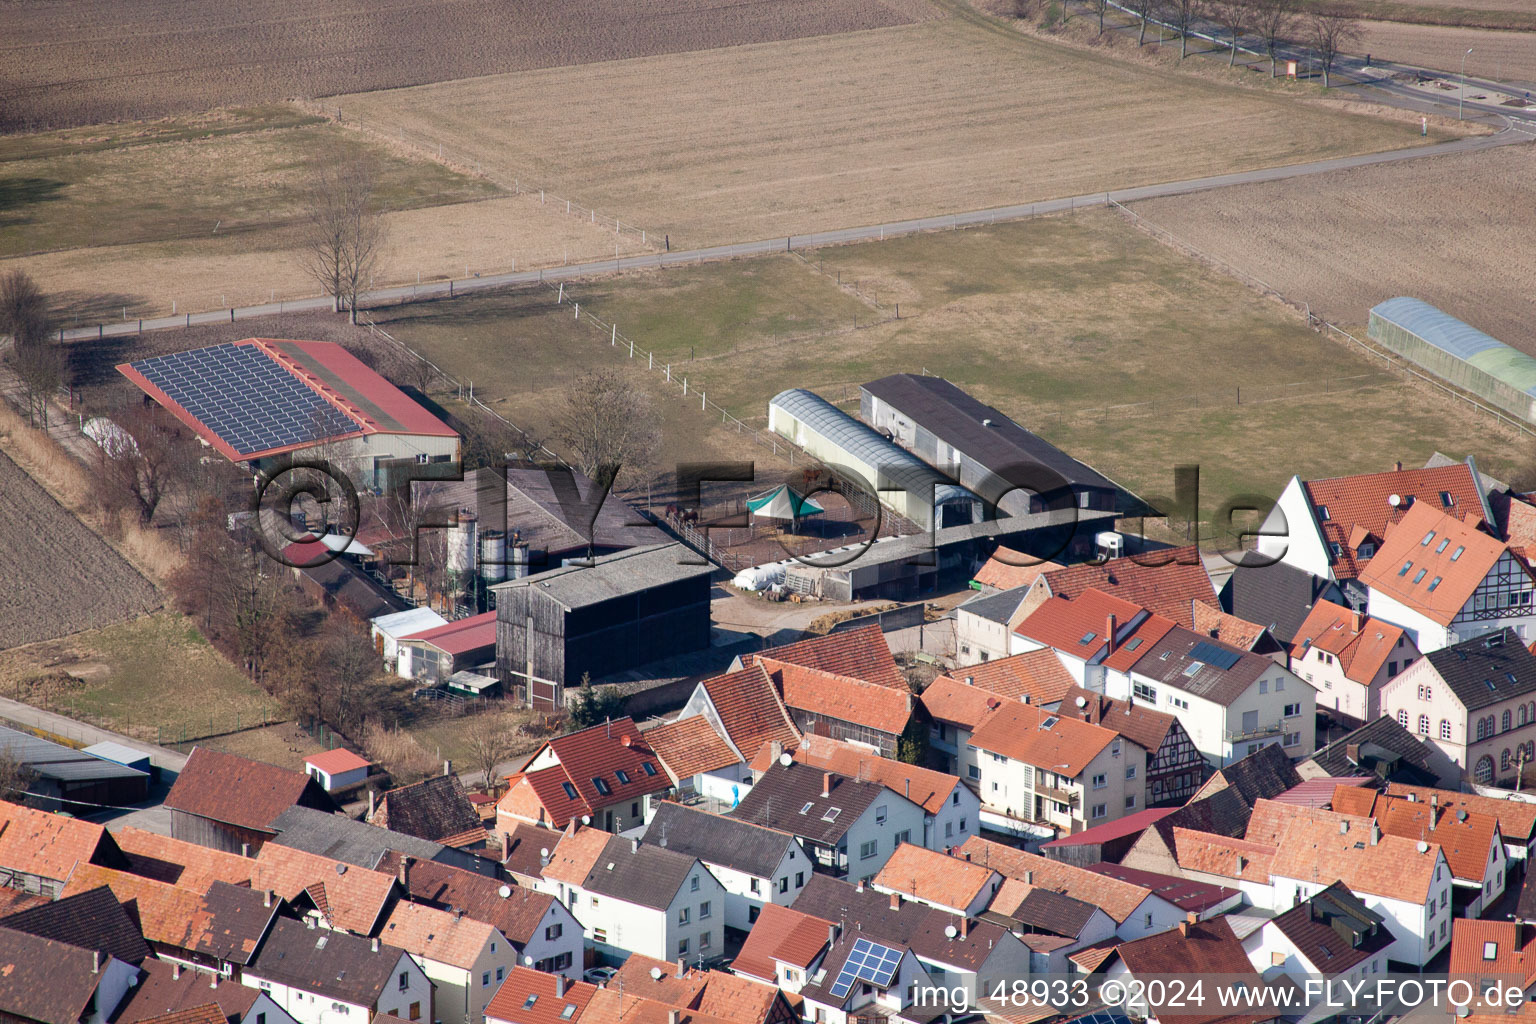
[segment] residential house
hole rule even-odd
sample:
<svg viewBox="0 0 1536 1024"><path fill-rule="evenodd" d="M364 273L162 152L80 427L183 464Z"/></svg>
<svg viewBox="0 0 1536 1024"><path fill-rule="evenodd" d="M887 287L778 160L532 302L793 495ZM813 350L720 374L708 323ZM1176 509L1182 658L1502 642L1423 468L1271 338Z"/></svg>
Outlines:
<svg viewBox="0 0 1536 1024"><path fill-rule="evenodd" d="M1085 948L1115 939L1115 923L1104 910L1086 902L1049 889L1008 879L988 910L980 915L982 920L1008 928L1030 951L1030 971L1032 975L1070 973L1071 955Z"/></svg>
<svg viewBox="0 0 1536 1024"><path fill-rule="evenodd" d="M1367 907L1341 883L1336 882L1260 926L1241 940L1251 965L1269 983L1287 976L1305 996L1308 979L1319 979L1330 987L1308 1005L1318 1007L1318 1016L1327 1014L1327 1003L1344 1006L1350 998L1344 986L1387 972L1387 954L1396 939L1383 916Z"/></svg>
<svg viewBox="0 0 1536 1024"><path fill-rule="evenodd" d="M1291 478L1261 529L1257 544L1259 553L1303 572L1338 584L1344 594L1342 602L1355 609L1365 606L1367 582L1360 578L1375 564L1391 528L1416 510L1461 516L1469 513L1491 523L1493 519L1476 466L1470 458L1465 463L1405 470L1399 462L1392 471L1307 481ZM1233 608L1228 608L1257 623L1265 621ZM1279 636L1289 643L1291 636Z"/></svg>
<svg viewBox="0 0 1536 1024"><path fill-rule="evenodd" d="M986 663L1007 657L1010 650L1010 625L1029 588L1018 587L1013 589L984 593L968 600L953 610L955 625L955 664L961 667Z"/></svg>
<svg viewBox="0 0 1536 1024"><path fill-rule="evenodd" d="M318 781L322 789L329 793L350 788L366 781L372 762L343 747L338 747L305 758L306 773Z"/></svg>
<svg viewBox="0 0 1536 1024"><path fill-rule="evenodd" d="M500 834L504 856L503 868L521 886L536 887L542 876L543 867L547 864L549 852L560 836L548 829L524 822L517 822L511 831Z"/></svg>
<svg viewBox="0 0 1536 1024"><path fill-rule="evenodd" d="M1432 803L1446 809L1467 811L1496 818L1505 843L1506 854L1510 860L1526 860L1536 845L1536 804L1513 796L1496 796L1417 786L1393 781L1385 789L1385 796L1424 803Z"/></svg>
<svg viewBox="0 0 1536 1024"><path fill-rule="evenodd" d="M497 828L508 832L518 820L558 830L578 819L605 832L616 833L643 825L649 818L653 800L672 785L635 723L628 716L546 741L508 781L510 786L497 804Z"/></svg>
<svg viewBox="0 0 1536 1024"><path fill-rule="evenodd" d="M719 816L670 802L661 802L644 835L645 841L700 860L725 890L723 910L725 926L742 931L748 931L766 903L790 906L794 901L811 869L811 860L793 835L735 818Z"/></svg>
<svg viewBox="0 0 1536 1024"><path fill-rule="evenodd" d="M1193 914L1199 920L1207 920L1238 909L1244 904L1243 894L1238 889L1128 867L1124 865L1101 862L1090 866L1088 870L1150 890L1186 915Z"/></svg>
<svg viewBox="0 0 1536 1024"><path fill-rule="evenodd" d="M1222 609L1218 603L1196 599L1192 608L1193 631L1220 640L1233 646L1271 659L1280 664L1288 664L1289 651L1267 626L1251 622Z"/></svg>
<svg viewBox="0 0 1536 1024"><path fill-rule="evenodd" d="M999 544L987 559L976 571L971 581L971 587L987 594L1029 586L1042 573L1062 567L1062 563L1037 557Z"/></svg>
<svg viewBox="0 0 1536 1024"><path fill-rule="evenodd" d="M970 736L991 709L991 705L1017 701L1048 707L1058 702L1075 682L1053 650L1044 648L969 667L964 673L939 676L924 690L921 699L930 721L929 747L946 757L948 773L977 782L979 775L974 749L969 746Z"/></svg>
<svg viewBox="0 0 1536 1024"><path fill-rule="evenodd" d="M129 873L87 864L77 868L65 893L74 896L107 886L116 900L129 907L140 932L158 957L211 971L239 980L282 910L282 903L270 890L246 888L215 880L204 892L169 885Z"/></svg>
<svg viewBox="0 0 1536 1024"><path fill-rule="evenodd" d="M0 885L56 900L63 890L78 864L96 864L117 868L128 867L127 858L103 826L67 816L52 814L0 800Z"/></svg>
<svg viewBox="0 0 1536 1024"><path fill-rule="evenodd" d="M1176 716L1127 700L1118 700L1075 686L1057 706L1060 712L1112 730L1147 752L1145 775L1145 804L1149 807L1178 806L1188 801L1205 781L1206 761Z"/></svg>
<svg viewBox="0 0 1536 1024"><path fill-rule="evenodd" d="M802 740L770 677L761 666L752 665L701 681L671 726L661 726L651 732L663 732L655 741L663 754L674 750L673 762L696 769L692 789L704 796L735 802L753 778L747 767L761 750L777 743L779 750L792 750ZM697 724L687 725L692 718L702 718L736 757L736 761L713 768L699 768L702 762L716 763L725 761L724 753L709 753L715 745L700 733L699 753L686 758L677 749L686 737L696 735ZM679 792L687 791L681 779L684 770L678 768Z"/></svg>
<svg viewBox="0 0 1536 1024"><path fill-rule="evenodd" d="M836 938L837 924L794 909L768 903L763 908L731 965L731 970L738 975L796 995L808 981Z"/></svg>
<svg viewBox="0 0 1536 1024"><path fill-rule="evenodd" d="M831 947L816 976L799 991L805 1017L820 1024L847 1024L872 1017L896 1016L914 1002L916 986L931 984L930 976L911 949L885 943L858 933L845 931Z"/></svg>
<svg viewBox="0 0 1536 1024"><path fill-rule="evenodd" d="M398 676L417 680L427 685L446 683L458 672L480 668L494 662L496 658L497 617L494 610L449 622L401 637L397 644L398 657L396 671Z"/></svg>
<svg viewBox="0 0 1536 1024"><path fill-rule="evenodd" d="M703 715L695 715L656 726L646 731L645 738L680 797L687 799L697 796L728 800L734 803L751 783L750 770L740 755Z"/></svg>
<svg viewBox="0 0 1536 1024"><path fill-rule="evenodd" d="M922 838L926 814L920 805L880 783L858 780L796 762L772 764L729 816L733 818L788 833L798 838L813 863L807 866L807 878L811 867L838 876L872 879L898 845Z"/></svg>
<svg viewBox="0 0 1536 1024"><path fill-rule="evenodd" d="M1085 562L1041 573L1033 582L1014 619L1015 626L1051 597L1075 600L1090 589L1105 593L1187 628L1193 627L1194 602L1215 602L1217 596L1196 545L1153 550L1098 562Z"/></svg>
<svg viewBox="0 0 1536 1024"><path fill-rule="evenodd" d="M1039 852L1046 857L1086 868L1102 862L1118 863L1133 847L1142 834L1159 820L1176 812L1178 808L1165 807L1147 809L1043 843Z"/></svg>
<svg viewBox="0 0 1536 1024"><path fill-rule="evenodd" d="M446 846L462 849L484 847L486 831L478 813L468 800L457 775L446 773L414 784L387 791L369 818L371 824Z"/></svg>
<svg viewBox="0 0 1536 1024"><path fill-rule="evenodd" d="M515 948L496 927L467 915L460 908L453 911L402 901L396 903L379 928L379 940L410 953L433 984L433 1020L473 1022L482 1021L485 1007L518 960Z"/></svg>
<svg viewBox="0 0 1536 1024"><path fill-rule="evenodd" d="M1370 776L1380 784L1400 782L1416 785L1460 785L1461 771L1442 750L1428 739L1415 736L1392 715L1382 715L1314 752L1310 757L1298 763L1295 769L1305 779Z"/></svg>
<svg viewBox="0 0 1536 1024"><path fill-rule="evenodd" d="M1145 793L1147 753L1112 730L1024 703L1005 703L991 712L969 740L977 755L983 823L996 830L1025 835L1071 833L1142 809Z"/></svg>
<svg viewBox="0 0 1536 1024"><path fill-rule="evenodd" d="M281 812L298 805L326 812L338 810L335 803L314 779L303 773L201 747L195 747L163 802L171 816L171 837L230 852L252 855L278 832L271 824Z"/></svg>
<svg viewBox="0 0 1536 1024"><path fill-rule="evenodd" d="M1478 529L1479 521L1463 519L1422 504L1408 510L1386 538L1376 558L1360 573L1359 582L1369 587L1368 608L1372 616L1401 625L1425 654L1488 633L1512 630L1523 643L1536 638L1536 608L1533 604L1536 582L1527 563L1504 542Z"/></svg>
<svg viewBox="0 0 1536 1024"><path fill-rule="evenodd" d="M1268 564L1236 566L1220 592L1219 605L1223 611L1263 627L1282 644L1292 644L1297 631L1319 601L1348 605L1342 590L1330 577L1316 575L1281 561ZM1360 594L1355 604L1364 608L1364 595Z"/></svg>
<svg viewBox="0 0 1536 1024"><path fill-rule="evenodd" d="M516 965L485 1008L486 1024L575 1024L580 1021L585 1008L598 989L593 985L580 981L571 981L561 974L550 974Z"/></svg>
<svg viewBox="0 0 1536 1024"><path fill-rule="evenodd" d="M765 659L784 665L794 665L846 678L857 679L896 690L907 690L907 683L896 663L883 633L876 624L816 637L738 657L732 668L748 667Z"/></svg>
<svg viewBox="0 0 1536 1024"><path fill-rule="evenodd" d="M854 778L879 783L922 806L925 816L921 844L934 851L961 844L980 829L980 799L972 789L953 775L879 756L858 745L819 736L806 736L792 754L795 761Z"/></svg>
<svg viewBox="0 0 1536 1024"><path fill-rule="evenodd" d="M725 888L699 860L656 843L612 836L594 828L568 831L552 851L550 863L544 869L542 889L556 896L581 922L598 957L618 963L633 952L668 960L683 958L711 961L725 955Z"/></svg>
<svg viewBox="0 0 1536 1024"><path fill-rule="evenodd" d="M1103 591L1089 588L1071 599L1057 596L1048 598L1014 626L1013 649L1016 653L1043 648L1053 649L1077 686L1117 696L1128 687L1128 670L1150 646L1177 626L1173 620Z"/></svg>
<svg viewBox="0 0 1536 1024"><path fill-rule="evenodd" d="M734 1024L791 1024L800 1020L783 993L722 970L689 968L686 964L657 960L637 954L629 957L604 987L609 993L623 993L626 1004L632 999L650 1001L682 1014L696 1013L700 1016Z"/></svg>
<svg viewBox="0 0 1536 1024"><path fill-rule="evenodd" d="M383 857L392 852L409 855L418 859L457 867L491 877L499 877L499 869L495 858L482 849L459 849L354 819L344 815L322 813L305 807L295 807L281 813L272 823L279 833L271 840L272 844L335 859L354 866L373 869Z"/></svg>
<svg viewBox="0 0 1536 1024"><path fill-rule="evenodd" d="M971 998L992 991L998 983L1028 976L1029 949L1005 927L902 899L898 896L819 874L810 881L793 908L822 922L835 922L838 930L831 948L800 993L811 1004L819 1004L832 1020L840 994L833 991L853 941L861 937L901 953L903 961L909 952L929 976L923 982L964 989ZM894 987L886 991L894 1000L899 994ZM851 998L861 998L856 990Z"/></svg>
<svg viewBox="0 0 1536 1024"><path fill-rule="evenodd" d="M1512 630L1507 629L1429 653L1382 688L1382 710L1404 727L1440 749L1471 781L1484 786L1513 782L1525 764L1536 759L1536 657Z"/></svg>
<svg viewBox="0 0 1536 1024"><path fill-rule="evenodd" d="M1493 997L1491 989L1514 989L1526 997L1536 995L1536 940L1529 923L1509 921L1458 919L1452 922L1452 937L1447 973L1452 980L1470 983L1474 994L1468 1019L1499 1017L1525 1016L1530 998L1514 1004L1505 996Z"/></svg>
<svg viewBox="0 0 1536 1024"><path fill-rule="evenodd" d="M1289 668L1316 689L1319 708L1332 711L1364 723L1380 717L1380 688L1419 658L1420 651L1403 628L1329 601L1318 601L1295 635Z"/></svg>
<svg viewBox="0 0 1536 1024"><path fill-rule="evenodd" d="M11 913L0 919L0 927L62 942L82 948L99 950L134 967L139 967L152 953L140 930L108 886L102 885L60 899Z"/></svg>
<svg viewBox="0 0 1536 1024"><path fill-rule="evenodd" d="M1253 1024L1274 1019L1278 1014L1269 1009L1235 1012L1214 1000L1200 1003L1177 995L1172 989L1146 983L1155 978L1220 976L1223 984L1260 988L1264 982L1254 970L1241 944L1225 917L1203 922L1182 921L1172 929L1118 945L1113 961L1104 968L1105 978L1128 986L1132 993L1126 1010L1151 1024L1172 1022L1186 1024Z"/></svg>
<svg viewBox="0 0 1536 1024"><path fill-rule="evenodd" d="M107 1024L140 974L137 968L97 949L90 949L0 926L0 948L4 949L5 970L0 971L0 1017L10 1020L45 1022L49 1024Z"/></svg>
<svg viewBox="0 0 1536 1024"><path fill-rule="evenodd" d="M184 967L181 963L149 959L140 965L140 979L123 1004L113 1024L139 1024L169 1015L198 1009L213 1004L223 1017L215 1024L295 1024L292 1018L265 993L221 976Z"/></svg>
<svg viewBox="0 0 1536 1024"><path fill-rule="evenodd" d="M362 868L328 857L270 842L257 854L252 884L259 889L271 890L280 898L289 902L302 917L313 917L326 927L365 936L374 934L395 894L395 877L391 874Z"/></svg>
<svg viewBox="0 0 1536 1024"><path fill-rule="evenodd" d="M581 924L561 902L548 893L520 885L508 885L469 871L391 852L377 864L380 871L393 870L401 897L415 904L458 913L494 927L510 943L517 962L531 961L536 970L578 978L583 966L583 937ZM559 835L542 830L551 847Z"/></svg>
<svg viewBox="0 0 1536 1024"><path fill-rule="evenodd" d="M1041 887L1102 908L1115 923L1117 935L1123 939L1132 939L1171 928L1186 917L1183 912L1149 888L980 838L973 838L958 849L958 855L997 871L1016 884L1000 886L998 897L1003 903L1016 902L1027 890L1021 887Z"/></svg>
<svg viewBox="0 0 1536 1024"><path fill-rule="evenodd" d="M244 983L265 993L300 1024L333 1024L340 1017L360 1021L371 1020L374 1014L384 1013L410 1021L432 1021L438 1019L433 1013L432 983L420 965L402 949L371 939L324 929L282 917L276 921L254 962L246 970Z"/></svg>
<svg viewBox="0 0 1536 1024"><path fill-rule="evenodd" d="M894 853L871 883L872 888L972 919L979 915L991 902L1004 878L993 869L913 844L903 844Z"/></svg>
<svg viewBox="0 0 1536 1024"><path fill-rule="evenodd" d="M897 758L902 739L910 729L918 727L923 716L917 698L904 683L900 688L788 662L779 662L764 654L752 656L774 681L797 728L802 734L815 734L862 744L886 757Z"/></svg>

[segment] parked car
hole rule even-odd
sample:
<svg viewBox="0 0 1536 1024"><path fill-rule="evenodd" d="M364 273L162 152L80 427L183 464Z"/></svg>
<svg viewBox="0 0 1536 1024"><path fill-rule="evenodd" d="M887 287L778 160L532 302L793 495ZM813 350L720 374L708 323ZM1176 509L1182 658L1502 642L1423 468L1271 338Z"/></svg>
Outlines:
<svg viewBox="0 0 1536 1024"><path fill-rule="evenodd" d="M616 975L617 969L610 967L595 967L584 972L583 979L587 983L603 987Z"/></svg>

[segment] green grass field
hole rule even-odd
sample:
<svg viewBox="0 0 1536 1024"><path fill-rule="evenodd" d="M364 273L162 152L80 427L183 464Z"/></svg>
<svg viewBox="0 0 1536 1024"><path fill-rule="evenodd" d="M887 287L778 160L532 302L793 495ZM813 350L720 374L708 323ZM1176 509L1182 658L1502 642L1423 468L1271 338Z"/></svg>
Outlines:
<svg viewBox="0 0 1536 1024"><path fill-rule="evenodd" d="M1171 494L1175 464L1200 464L1204 511L1237 494L1277 495L1290 475L1326 476L1420 463L1437 449L1459 457L1470 452L1495 474L1519 460L1520 442L1465 405L1429 388L1383 373L1379 361L1316 334L1293 313L1154 241L1106 210L965 231L935 233L811 252L640 274L567 286L571 298L689 373L691 384L749 423L765 424L767 399L786 387L810 387L853 411L860 383L889 373L922 371L946 377L1132 489L1150 495ZM478 395L515 405L580 362L613 360L607 341L593 330L528 315L526 295L513 293L402 309L391 331L476 377ZM669 420L669 429L693 429L687 417Z"/></svg>

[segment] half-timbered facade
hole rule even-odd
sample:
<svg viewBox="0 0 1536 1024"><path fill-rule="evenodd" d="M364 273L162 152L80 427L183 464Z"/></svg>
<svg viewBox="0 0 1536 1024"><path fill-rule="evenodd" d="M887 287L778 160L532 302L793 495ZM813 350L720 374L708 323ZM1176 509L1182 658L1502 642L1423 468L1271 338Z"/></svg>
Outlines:
<svg viewBox="0 0 1536 1024"><path fill-rule="evenodd" d="M1147 751L1145 807L1179 806L1194 795L1207 775L1206 761L1178 719L1171 714L1153 710L1130 701L1116 700L1076 686L1060 702L1059 711L1115 731Z"/></svg>

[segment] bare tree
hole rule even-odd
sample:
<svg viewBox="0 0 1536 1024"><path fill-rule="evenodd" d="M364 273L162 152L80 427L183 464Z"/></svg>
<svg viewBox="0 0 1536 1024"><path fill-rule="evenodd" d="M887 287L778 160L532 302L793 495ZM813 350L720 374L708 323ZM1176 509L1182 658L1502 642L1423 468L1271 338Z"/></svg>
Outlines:
<svg viewBox="0 0 1536 1024"><path fill-rule="evenodd" d="M1105 18L1109 4L1109 0L1088 0L1089 10L1097 16L1098 26L1098 35L1102 36L1104 29L1104 24Z"/></svg>
<svg viewBox="0 0 1536 1024"><path fill-rule="evenodd" d="M335 725L346 728L361 717L367 703L364 699L370 683L380 675L382 666L381 657L366 633L332 615L321 635L321 651L323 655L323 671L330 697L325 708L326 716Z"/></svg>
<svg viewBox="0 0 1536 1024"><path fill-rule="evenodd" d="M1339 55L1343 50L1359 41L1361 37L1361 30L1358 22L1344 15L1330 12L1321 12L1312 14L1308 23L1308 41L1317 54L1322 69L1325 89L1330 88L1330 72Z"/></svg>
<svg viewBox="0 0 1536 1024"><path fill-rule="evenodd" d="M490 713L483 713L472 718L463 732L472 768L482 773L487 793L494 793L498 782L496 768L512 756L511 733L501 715Z"/></svg>
<svg viewBox="0 0 1536 1024"><path fill-rule="evenodd" d="M114 512L125 509L133 511L141 525L149 526L163 497L178 485L180 476L190 476L189 462L196 464L198 453L177 427L160 414L158 407L139 402L123 407L112 419L116 429L108 428L99 442L96 457L97 478L101 486L99 497L106 510Z"/></svg>
<svg viewBox="0 0 1536 1024"><path fill-rule="evenodd" d="M1296 30L1298 22L1297 0L1253 0L1252 13L1252 27L1260 36L1266 53L1270 59L1272 78L1277 76L1278 51L1281 44Z"/></svg>
<svg viewBox="0 0 1536 1024"><path fill-rule="evenodd" d="M61 386L64 380L66 363L62 345L53 335L52 316L46 296L32 278L22 270L13 270L0 276L0 335L10 340L5 359L17 374L28 394L30 419L47 427L47 404L49 396Z"/></svg>
<svg viewBox="0 0 1536 1024"><path fill-rule="evenodd" d="M1250 25L1250 21L1254 17L1253 0L1209 0L1207 7L1209 16L1222 27L1228 38L1230 45L1229 67L1234 67L1240 38Z"/></svg>
<svg viewBox="0 0 1536 1024"><path fill-rule="evenodd" d="M300 256L302 268L330 294L337 310L344 304L352 323L357 323L357 297L373 274L386 233L385 223L375 201L375 186L372 165L361 159L320 164L306 193L301 219Z"/></svg>
<svg viewBox="0 0 1536 1024"><path fill-rule="evenodd" d="M1157 0L1125 0L1124 7L1139 19L1138 47L1144 45L1147 28L1150 20L1157 11Z"/></svg>
<svg viewBox="0 0 1536 1024"><path fill-rule="evenodd" d="M16 804L29 805L34 801L29 794L37 778L37 773L8 747L0 747L0 798Z"/></svg>
<svg viewBox="0 0 1536 1024"><path fill-rule="evenodd" d="M1204 0L1157 0L1157 8L1162 19L1179 34L1180 46L1180 59L1187 57L1187 46L1189 34L1196 20L1203 14Z"/></svg>
<svg viewBox="0 0 1536 1024"><path fill-rule="evenodd" d="M653 460L660 444L659 417L649 396L618 371L604 369L584 372L572 380L565 390L562 409L557 415L554 426L555 436L566 448L577 468L595 480L619 471L621 467L644 467Z"/></svg>

